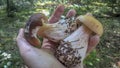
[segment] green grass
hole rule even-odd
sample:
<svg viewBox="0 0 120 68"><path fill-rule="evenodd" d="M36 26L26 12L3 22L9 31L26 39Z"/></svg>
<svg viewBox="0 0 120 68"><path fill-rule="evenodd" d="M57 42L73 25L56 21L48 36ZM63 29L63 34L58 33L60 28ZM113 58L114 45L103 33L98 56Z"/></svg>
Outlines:
<svg viewBox="0 0 120 68"><path fill-rule="evenodd" d="M120 61L120 31L120 17L116 18L97 18L102 22L104 29L104 33L102 37L101 36L101 40L100 42L94 51L86 58L85 62L86 66L84 67L89 68L115 68L112 66L118 65L116 64L119 60ZM15 14L15 17L12 18L6 17L6 14L4 10L0 10L0 68L5 68L5 64L6 66L7 64L8 68L20 68L24 66L24 64L19 54L18 48L17 48L15 39L16 39L18 32L20 28L24 28L25 23L30 15L33 13L35 13L34 10L30 12L26 10L27 11L23 11ZM11 58L5 59L4 60L5 56L3 55L2 54L4 53L11 54Z"/></svg>
<svg viewBox="0 0 120 68"><path fill-rule="evenodd" d="M2 58L4 58L6 56L0 56L0 64L0 68L6 67L4 66L6 65L10 62L11 65L8 65L8 68L18 68L24 65L21 64L23 64L19 54L18 49L16 45L16 40L15 40L19 30L19 28L24 27L23 25L25 24L25 19L23 22L22 20L24 19L20 18L22 19L18 18L14 17L16 18L9 18L5 16L7 15L2 16L1 14L0 19L0 51L1 51L0 55L3 53L11 54L11 58L5 59ZM4 59L2 61L1 59L2 59ZM4 12L3 14L5 14Z"/></svg>

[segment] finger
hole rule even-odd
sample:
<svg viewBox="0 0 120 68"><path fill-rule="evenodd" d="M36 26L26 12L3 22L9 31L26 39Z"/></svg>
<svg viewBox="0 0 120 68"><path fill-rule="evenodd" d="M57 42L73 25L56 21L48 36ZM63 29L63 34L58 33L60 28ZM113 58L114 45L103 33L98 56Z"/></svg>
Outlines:
<svg viewBox="0 0 120 68"><path fill-rule="evenodd" d="M98 35L97 35L90 37L88 46L87 53L87 54L91 52L96 46L99 42L100 38Z"/></svg>
<svg viewBox="0 0 120 68"><path fill-rule="evenodd" d="M76 11L73 9L71 9L71 11L70 9L66 15L67 18L71 17L76 15Z"/></svg>
<svg viewBox="0 0 120 68"><path fill-rule="evenodd" d="M51 17L50 16L49 23L53 23L57 22L60 18L64 11L64 7L65 8L63 5L59 5L55 10ZM52 50L53 51L55 43L49 40L44 38L42 48L46 48Z"/></svg>
<svg viewBox="0 0 120 68"><path fill-rule="evenodd" d="M22 27L19 31L18 35L16 39L18 47L19 46L24 46L22 45L26 43L24 42L28 42L24 39L24 29Z"/></svg>
<svg viewBox="0 0 120 68"><path fill-rule="evenodd" d="M65 8L63 5L59 5L56 9L52 15L49 20L49 23L53 23L57 22L60 18L64 11L64 7Z"/></svg>
<svg viewBox="0 0 120 68"><path fill-rule="evenodd" d="M56 43L44 38L42 48L48 49L52 51L53 52L54 52L55 46L58 44Z"/></svg>

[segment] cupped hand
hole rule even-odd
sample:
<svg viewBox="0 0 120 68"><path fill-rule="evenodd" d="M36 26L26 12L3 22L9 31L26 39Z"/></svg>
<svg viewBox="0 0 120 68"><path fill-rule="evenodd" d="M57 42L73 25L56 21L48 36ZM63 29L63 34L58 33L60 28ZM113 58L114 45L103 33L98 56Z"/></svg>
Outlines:
<svg viewBox="0 0 120 68"><path fill-rule="evenodd" d="M20 29L19 33L16 40L17 42L18 47L20 52L20 54L24 61L27 66L31 68L65 68L64 65L63 65L55 58L53 54L55 45L57 44L47 39L44 39L43 42L42 48L40 49L34 47L27 42L24 37L24 29ZM52 15L49 20L49 24L50 22L51 24L57 22L60 18L64 11L64 7L63 5L59 5L56 9ZM99 36L97 35L92 36L90 37L88 46L87 53L85 54L89 54L95 47L99 42ZM75 15L76 13L76 11L72 9L66 14L66 17L70 17Z"/></svg>

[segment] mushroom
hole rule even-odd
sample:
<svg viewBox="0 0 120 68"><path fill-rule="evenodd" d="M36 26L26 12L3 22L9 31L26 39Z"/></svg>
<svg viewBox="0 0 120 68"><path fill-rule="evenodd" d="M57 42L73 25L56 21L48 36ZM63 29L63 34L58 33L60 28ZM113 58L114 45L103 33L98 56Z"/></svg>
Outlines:
<svg viewBox="0 0 120 68"><path fill-rule="evenodd" d="M39 42L38 36L40 36L48 39L55 42L59 43L59 45L55 52L55 55L57 59L67 67L68 67L68 68L77 66L81 65L81 68L82 68L82 64L84 59L86 55L86 51L87 51L89 37L93 34L98 34L96 35L102 36L103 32L103 28L101 23L96 19L91 15L93 14L87 13L89 14L78 16L75 20L73 17L64 19L61 19L57 22L53 24L48 24L48 20L46 16L44 14L40 13L36 13L31 16L26 24L25 28L24 33L25 38L30 44L38 47L39 44L40 46L40 40Z"/></svg>
<svg viewBox="0 0 120 68"><path fill-rule="evenodd" d="M86 53L88 45L89 37L93 34L95 33L96 34L100 36L102 36L103 32L103 27L101 23L96 19L91 15L93 14L85 14L87 15L82 15L76 18L76 22L82 23L82 25L75 31L69 36L61 41L60 44L56 50L55 54L56 58L68 68L77 67L75 66L80 66L80 68L83 68L82 64L85 57L86 57Z"/></svg>
<svg viewBox="0 0 120 68"><path fill-rule="evenodd" d="M45 38L49 38L47 39L51 40L55 42L58 42L63 39L67 37L71 32L67 30L69 26L70 24L71 26L71 24L74 20L74 18L73 17L64 19L61 19L57 22L53 24L48 24L48 20L46 16L44 14L40 13L35 13L37 14L34 14L31 16L26 24L24 32L24 35L26 39L31 45L36 46L37 46L37 47L41 45L40 40L39 41L38 36L44 37Z"/></svg>

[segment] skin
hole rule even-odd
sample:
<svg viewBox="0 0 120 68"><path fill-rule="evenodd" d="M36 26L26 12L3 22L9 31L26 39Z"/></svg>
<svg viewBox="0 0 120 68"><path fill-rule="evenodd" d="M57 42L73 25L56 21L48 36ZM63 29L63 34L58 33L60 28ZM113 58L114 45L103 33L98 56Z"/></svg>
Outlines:
<svg viewBox="0 0 120 68"><path fill-rule="evenodd" d="M24 37L24 30L22 27L19 31L19 33L16 39L17 43L17 45L19 49L20 54L24 61L26 65L30 68L66 68L54 57L53 52L54 54L54 48L56 44L56 43L49 41L51 40L45 39L43 41L42 48L40 49L34 47L27 42ZM54 12L50 18L49 21L51 24L56 22L61 18L59 17L63 14L64 10L65 7L63 5L59 5ZM96 46L99 42L99 37L98 35L94 35L90 37L87 51L86 55L88 55ZM66 15L66 17L70 17L75 15L76 13L76 11L72 9L71 10L70 9ZM80 68L79 66L78 68Z"/></svg>

